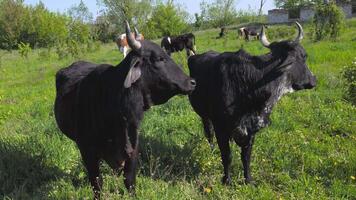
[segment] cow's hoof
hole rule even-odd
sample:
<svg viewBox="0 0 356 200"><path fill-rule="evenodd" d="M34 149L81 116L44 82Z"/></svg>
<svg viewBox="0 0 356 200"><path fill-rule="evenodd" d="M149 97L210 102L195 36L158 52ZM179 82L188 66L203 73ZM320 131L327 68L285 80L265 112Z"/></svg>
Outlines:
<svg viewBox="0 0 356 200"><path fill-rule="evenodd" d="M135 187L134 185L131 185L128 189L130 196L136 196Z"/></svg>
<svg viewBox="0 0 356 200"><path fill-rule="evenodd" d="M245 184L247 185L256 186L257 185L255 181L251 178L249 179L245 179Z"/></svg>
<svg viewBox="0 0 356 200"><path fill-rule="evenodd" d="M231 185L231 177L229 176L224 176L222 179L222 183L225 185Z"/></svg>

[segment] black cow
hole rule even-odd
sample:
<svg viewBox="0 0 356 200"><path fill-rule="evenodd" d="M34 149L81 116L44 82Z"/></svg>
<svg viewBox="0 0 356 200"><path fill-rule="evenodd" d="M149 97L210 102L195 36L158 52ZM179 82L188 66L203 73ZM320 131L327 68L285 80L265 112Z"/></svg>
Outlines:
<svg viewBox="0 0 356 200"><path fill-rule="evenodd" d="M129 25L126 21L126 29L128 44L132 50L124 60L116 66L105 64L95 64L83 61L75 62L70 66L57 72L56 77L56 85L57 93L54 110L58 126L63 133L71 139L75 141L80 151L85 166L88 172L89 179L94 191L95 198L99 198L102 183L99 170L99 161L104 160L117 172L124 171L124 182L126 187L130 192L134 192L135 181L138 152L138 128L143 117L143 113L153 105L163 104L176 94L188 94L195 88L195 81L183 73L181 69L158 45L148 40L140 41L135 40L130 30Z"/></svg>
<svg viewBox="0 0 356 200"><path fill-rule="evenodd" d="M186 48L187 56L194 55L196 54L195 38L194 34L190 33L187 34L185 34L174 37L171 37L167 36L162 39L161 43L161 47L164 48L168 55L171 55L171 53L181 51Z"/></svg>
<svg viewBox="0 0 356 200"><path fill-rule="evenodd" d="M260 56L253 56L242 50L235 52L231 52L219 53L211 51L200 55L196 55L189 58L188 63L191 77L197 81L197 87L189 97L191 104L202 120L204 127L205 134L210 144L212 144L213 136L213 128L221 152L222 162L224 169L223 183L229 184L231 180L229 172L229 168L231 161L229 142L231 138L242 148L241 157L244 169L244 175L246 183L250 183L252 180L250 173L250 157L255 134L262 128L267 126L270 122L269 116L273 107L282 96L289 92L305 89L310 89L316 87L316 77L312 75L306 64L307 54L299 42L303 37L303 31L301 25L297 23L299 31L297 39L293 41L287 41L275 42L270 44L267 39L263 27L261 31L261 41L263 45L271 50L271 52Z"/></svg>

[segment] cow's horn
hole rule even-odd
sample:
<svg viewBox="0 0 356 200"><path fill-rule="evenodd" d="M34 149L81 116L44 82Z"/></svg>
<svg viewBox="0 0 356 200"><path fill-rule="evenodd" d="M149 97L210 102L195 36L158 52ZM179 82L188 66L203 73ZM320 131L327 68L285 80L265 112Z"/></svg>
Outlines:
<svg viewBox="0 0 356 200"><path fill-rule="evenodd" d="M129 45L132 49L136 51L140 49L142 46L142 44L134 38L133 33L132 35L131 31L128 21L124 21L126 22L126 33L127 41Z"/></svg>
<svg viewBox="0 0 356 200"><path fill-rule="evenodd" d="M136 27L134 27L135 37L137 38L139 36L139 32Z"/></svg>
<svg viewBox="0 0 356 200"><path fill-rule="evenodd" d="M265 33L264 26L262 25L260 37L260 40L263 45L264 46L268 48L269 48L270 44L270 42L269 42Z"/></svg>
<svg viewBox="0 0 356 200"><path fill-rule="evenodd" d="M299 42L298 43L303 39L304 33L302 26L297 22L295 22L298 28L298 35L296 39L295 38L295 42Z"/></svg>

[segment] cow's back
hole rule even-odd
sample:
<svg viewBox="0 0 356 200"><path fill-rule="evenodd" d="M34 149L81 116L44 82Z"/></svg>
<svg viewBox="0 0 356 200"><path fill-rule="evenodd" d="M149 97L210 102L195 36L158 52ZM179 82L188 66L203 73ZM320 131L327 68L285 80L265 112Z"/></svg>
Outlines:
<svg viewBox="0 0 356 200"><path fill-rule="evenodd" d="M82 80L84 78L98 66L94 64L87 62L79 61L74 63L68 67L60 70L56 73L56 97L55 104L54 108L55 116L59 129L71 139L75 140L75 128L76 114L75 105L78 88L78 86Z"/></svg>

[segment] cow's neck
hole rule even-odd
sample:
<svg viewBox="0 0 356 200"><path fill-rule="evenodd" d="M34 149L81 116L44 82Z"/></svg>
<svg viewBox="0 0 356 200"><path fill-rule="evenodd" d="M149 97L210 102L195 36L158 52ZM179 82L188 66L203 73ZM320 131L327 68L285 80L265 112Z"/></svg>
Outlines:
<svg viewBox="0 0 356 200"><path fill-rule="evenodd" d="M285 94L293 91L288 82L287 76L284 74L275 75L275 68L282 65L286 59L282 57L275 57L270 53L265 55L257 57L254 64L262 70L263 74L260 78L255 84L255 97L253 98L258 98L262 100L262 105L258 107L254 107L254 109L249 112L246 112L246 115L242 116L239 121L239 126L236 127L242 130L247 130L246 135L247 132L254 133L260 129L267 126L270 122L269 117L272 111L273 106L277 103L280 98ZM239 131L242 133L245 131Z"/></svg>

